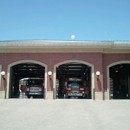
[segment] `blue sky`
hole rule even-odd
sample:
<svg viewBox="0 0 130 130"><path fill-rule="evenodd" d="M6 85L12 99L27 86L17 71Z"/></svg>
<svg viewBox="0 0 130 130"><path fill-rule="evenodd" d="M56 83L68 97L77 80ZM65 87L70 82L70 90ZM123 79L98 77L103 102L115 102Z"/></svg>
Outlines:
<svg viewBox="0 0 130 130"><path fill-rule="evenodd" d="M130 0L0 0L0 40L17 40L32 39L67 40L71 40L71 35L75 35L75 40L130 40Z"/></svg>

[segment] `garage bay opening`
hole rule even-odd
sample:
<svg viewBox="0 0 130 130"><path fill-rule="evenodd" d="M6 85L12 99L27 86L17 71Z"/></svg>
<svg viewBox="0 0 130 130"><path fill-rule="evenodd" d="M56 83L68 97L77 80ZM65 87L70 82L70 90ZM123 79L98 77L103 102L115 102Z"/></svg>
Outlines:
<svg viewBox="0 0 130 130"><path fill-rule="evenodd" d="M57 66L56 71L56 95L58 99L66 98L67 99L77 98L80 99L91 99L91 67L85 64L73 62L69 62L71 63L68 63Z"/></svg>
<svg viewBox="0 0 130 130"><path fill-rule="evenodd" d="M45 67L42 66L34 63L20 63L22 64L18 64L11 67L10 72L10 85L9 94L9 98L44 98L44 84Z"/></svg>
<svg viewBox="0 0 130 130"><path fill-rule="evenodd" d="M115 65L109 68L110 78L110 99L130 99L130 64L117 64L119 65Z"/></svg>

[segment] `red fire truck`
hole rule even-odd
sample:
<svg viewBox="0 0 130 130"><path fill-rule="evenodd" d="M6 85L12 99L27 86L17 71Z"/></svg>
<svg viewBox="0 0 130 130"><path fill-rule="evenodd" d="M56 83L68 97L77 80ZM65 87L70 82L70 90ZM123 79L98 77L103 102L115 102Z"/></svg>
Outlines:
<svg viewBox="0 0 130 130"><path fill-rule="evenodd" d="M77 78L67 78L69 79L65 79L63 82L63 91L62 92L65 97L87 97L90 92L90 89L89 82L85 80Z"/></svg>
<svg viewBox="0 0 130 130"><path fill-rule="evenodd" d="M20 80L20 85L21 83L20 88L21 92L25 93L25 96L26 94L29 99L31 96L39 96L43 97L44 95L44 79L42 78L24 78Z"/></svg>

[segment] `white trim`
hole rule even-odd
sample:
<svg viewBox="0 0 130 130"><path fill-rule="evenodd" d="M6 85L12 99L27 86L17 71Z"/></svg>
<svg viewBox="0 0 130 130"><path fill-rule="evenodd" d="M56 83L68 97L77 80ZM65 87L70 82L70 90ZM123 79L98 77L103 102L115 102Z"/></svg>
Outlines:
<svg viewBox="0 0 130 130"><path fill-rule="evenodd" d="M7 70L7 95L6 95L6 98L9 98L10 69L13 66L18 64L21 64L21 63L35 63L45 67L45 87L47 91L47 65L41 62L38 61L35 61L35 60L20 60L20 61L16 61L16 62L14 62L8 65L8 70ZM46 92L45 92L46 93ZM45 95L46 95L46 94ZM46 98L46 97L45 97Z"/></svg>
<svg viewBox="0 0 130 130"><path fill-rule="evenodd" d="M91 99L93 99L93 88L95 88L94 81L94 65L85 61L77 60L65 60L67 61L63 61L56 64L54 66L53 79L54 79L53 82L53 88L55 88L56 84L56 67L63 64L73 62L81 63L87 65L91 67Z"/></svg>
<svg viewBox="0 0 130 130"><path fill-rule="evenodd" d="M108 95L108 99L110 99L110 84L109 79L110 75L109 72L109 68L115 65L122 64L130 64L130 61L128 61L124 60L126 61L121 61L115 62L111 64L110 63L107 67L107 91L109 94Z"/></svg>
<svg viewBox="0 0 130 130"><path fill-rule="evenodd" d="M0 91L0 99L4 99L5 97L5 91Z"/></svg>

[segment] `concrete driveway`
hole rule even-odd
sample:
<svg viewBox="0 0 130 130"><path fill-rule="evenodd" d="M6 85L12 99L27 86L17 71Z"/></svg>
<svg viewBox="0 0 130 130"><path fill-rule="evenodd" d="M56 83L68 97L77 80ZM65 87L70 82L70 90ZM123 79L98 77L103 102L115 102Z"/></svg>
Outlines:
<svg viewBox="0 0 130 130"><path fill-rule="evenodd" d="M113 100L99 101L75 99L59 99L55 100L33 99L1 99L0 102L0 130L130 130L130 101L128 100Z"/></svg>

